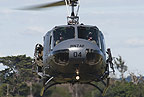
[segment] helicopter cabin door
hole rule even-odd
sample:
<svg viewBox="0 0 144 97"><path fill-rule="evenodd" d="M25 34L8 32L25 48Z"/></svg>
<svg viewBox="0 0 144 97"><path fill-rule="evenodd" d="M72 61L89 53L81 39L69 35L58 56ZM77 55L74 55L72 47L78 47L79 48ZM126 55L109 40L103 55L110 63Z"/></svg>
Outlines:
<svg viewBox="0 0 144 97"><path fill-rule="evenodd" d="M44 54L42 55L47 56L50 51L51 51L53 47L52 44L53 37L53 33L54 32L51 31L47 32L47 33L44 37Z"/></svg>

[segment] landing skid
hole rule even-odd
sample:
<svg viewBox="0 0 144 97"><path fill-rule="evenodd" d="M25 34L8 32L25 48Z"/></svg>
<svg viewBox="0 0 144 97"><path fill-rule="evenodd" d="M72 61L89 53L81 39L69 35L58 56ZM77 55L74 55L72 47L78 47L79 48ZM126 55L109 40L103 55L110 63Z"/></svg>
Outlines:
<svg viewBox="0 0 144 97"><path fill-rule="evenodd" d="M96 88L101 92L102 96L104 96L109 86L109 82L110 78L107 78L105 83L103 80L101 81L102 83L105 87L106 88L102 89L97 85L91 82L87 83L84 83L90 85Z"/></svg>
<svg viewBox="0 0 144 97"><path fill-rule="evenodd" d="M59 84L63 84L61 83L55 82L53 81L53 77L50 77L50 78L44 81L42 90L41 91L40 96L42 97L48 88L52 87L53 86ZM96 84L91 82L85 83L80 83L83 84L87 84L92 86L96 88L101 92L102 96L104 96L109 86L109 82L110 78L107 78L105 83L103 80L101 81L102 83L105 87L106 88L102 89L97 85ZM95 80L95 82L96 82L96 81Z"/></svg>

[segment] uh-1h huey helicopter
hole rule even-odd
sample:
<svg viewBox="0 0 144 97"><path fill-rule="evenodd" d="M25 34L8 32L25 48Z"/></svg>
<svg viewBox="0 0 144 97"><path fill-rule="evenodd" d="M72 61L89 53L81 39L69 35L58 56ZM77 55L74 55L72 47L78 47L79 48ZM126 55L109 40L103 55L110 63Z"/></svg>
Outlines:
<svg viewBox="0 0 144 97"><path fill-rule="evenodd" d="M113 66L111 53L110 49L105 50L105 45L103 33L95 26L89 25L79 24L79 20L78 13L80 4L80 0L64 0L56 2L42 5L29 7L25 9L35 10L43 8L58 6L65 5L68 7L71 7L71 15L67 17L68 21L68 25L55 26L52 30L48 31L44 37L44 45L38 44L35 46L34 62L37 66L37 72L41 77L43 80L43 87L41 93L41 97L45 91L52 86L59 84L68 83L73 84L77 83L82 84L88 84L93 86L97 88L100 92L104 94L107 87L108 87L109 83L109 66L114 70ZM92 82L99 82L101 81L106 87L104 90L99 87L94 83ZM75 12L75 8L77 8L76 14ZM107 52L107 57L106 55Z"/></svg>

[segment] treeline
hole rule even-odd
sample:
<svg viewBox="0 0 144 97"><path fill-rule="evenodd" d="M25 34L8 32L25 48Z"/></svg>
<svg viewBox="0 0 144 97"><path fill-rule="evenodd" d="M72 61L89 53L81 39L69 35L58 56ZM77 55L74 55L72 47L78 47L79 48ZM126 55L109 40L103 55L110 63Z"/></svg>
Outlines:
<svg viewBox="0 0 144 97"><path fill-rule="evenodd" d="M35 71L36 66L32 64L33 59L30 57L25 56L27 55L17 55L19 56L14 56L0 57L0 63L8 67L4 70L0 71L0 97L40 97L40 93L42 86L42 81L38 76ZM118 80L112 79L110 82L110 86L105 96L103 97L144 97L144 83L142 80L141 82L136 84L132 82L129 82L125 81L124 76L124 74L128 67L126 66L124 60L123 62L122 57L119 56L119 57L115 59L114 64L115 62L115 67L121 74L121 76L122 80ZM78 85L80 84L72 86L70 85L58 85L51 88L47 90L44 97L102 97L101 93L96 89L95 88L88 85ZM101 83L96 83L100 86L102 86Z"/></svg>

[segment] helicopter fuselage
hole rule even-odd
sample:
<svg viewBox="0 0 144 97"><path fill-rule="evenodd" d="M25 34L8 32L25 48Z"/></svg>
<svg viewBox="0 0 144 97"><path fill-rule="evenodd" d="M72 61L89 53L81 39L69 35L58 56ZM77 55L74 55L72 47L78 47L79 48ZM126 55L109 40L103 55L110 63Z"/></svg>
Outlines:
<svg viewBox="0 0 144 97"><path fill-rule="evenodd" d="M43 60L43 70L45 75L48 75L52 77L55 82L64 83L68 83L66 82L73 83L77 82L84 83L93 81L97 81L101 80L104 75L106 68L106 59L104 38L103 35L96 26L80 25L65 25L63 26L58 26L56 27L52 30L47 33L44 37L44 41Z"/></svg>

